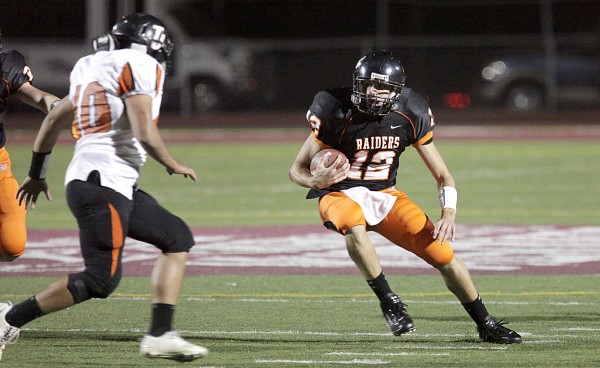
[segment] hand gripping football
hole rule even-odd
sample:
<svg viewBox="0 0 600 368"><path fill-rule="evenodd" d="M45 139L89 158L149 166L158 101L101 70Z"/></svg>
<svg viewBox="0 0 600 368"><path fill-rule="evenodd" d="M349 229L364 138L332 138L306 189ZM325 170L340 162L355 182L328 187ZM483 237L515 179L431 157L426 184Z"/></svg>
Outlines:
<svg viewBox="0 0 600 368"><path fill-rule="evenodd" d="M330 167L336 160L338 156L342 156L342 163L345 162L346 156L342 152L335 149L323 149L314 155L311 162L310 167L311 174L315 175L317 167L322 160L327 160L325 163L325 167Z"/></svg>

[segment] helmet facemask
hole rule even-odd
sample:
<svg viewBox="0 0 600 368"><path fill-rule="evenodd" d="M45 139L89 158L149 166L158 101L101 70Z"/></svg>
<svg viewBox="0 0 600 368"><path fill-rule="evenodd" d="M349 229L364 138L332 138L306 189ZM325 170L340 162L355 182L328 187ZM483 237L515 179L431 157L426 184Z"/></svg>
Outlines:
<svg viewBox="0 0 600 368"><path fill-rule="evenodd" d="M392 84L372 79L360 79L356 78L354 82L352 101L357 107L361 111L374 116L382 116L397 108L402 86ZM380 93L385 90L390 92L388 93Z"/></svg>

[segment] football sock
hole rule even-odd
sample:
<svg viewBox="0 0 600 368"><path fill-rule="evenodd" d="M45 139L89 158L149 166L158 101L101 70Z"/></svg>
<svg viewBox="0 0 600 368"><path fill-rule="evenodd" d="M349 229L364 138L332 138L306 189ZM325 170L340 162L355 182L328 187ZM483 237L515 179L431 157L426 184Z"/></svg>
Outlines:
<svg viewBox="0 0 600 368"><path fill-rule="evenodd" d="M367 281L367 282L375 294L376 294L380 301L386 300L386 296L392 292L387 281L383 272L380 275L373 279Z"/></svg>
<svg viewBox="0 0 600 368"><path fill-rule="evenodd" d="M160 336L169 331L172 330L172 323L173 317L175 310L175 306L170 304L157 303L152 305L151 326L149 331L149 335L156 337Z"/></svg>
<svg viewBox="0 0 600 368"><path fill-rule="evenodd" d="M463 306L467 312L475 322L478 326L479 325L483 324L486 318L489 314L480 296L478 296L474 301L463 304Z"/></svg>
<svg viewBox="0 0 600 368"><path fill-rule="evenodd" d="M44 315L39 306L34 295L32 297L18 304L14 305L10 311L6 314L5 318L7 323L12 326L19 328L28 323Z"/></svg>

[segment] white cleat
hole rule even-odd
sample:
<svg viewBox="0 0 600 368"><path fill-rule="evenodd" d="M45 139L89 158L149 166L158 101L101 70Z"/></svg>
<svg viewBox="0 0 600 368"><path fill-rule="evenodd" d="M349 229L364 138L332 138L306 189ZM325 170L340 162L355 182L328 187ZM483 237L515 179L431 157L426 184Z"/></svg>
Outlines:
<svg viewBox="0 0 600 368"><path fill-rule="evenodd" d="M140 354L150 358L164 358L182 361L189 361L206 356L209 350L199 345L195 345L185 340L175 331L169 331L158 337L146 335L142 338L140 345Z"/></svg>
<svg viewBox="0 0 600 368"><path fill-rule="evenodd" d="M0 360L5 347L7 344L16 342L19 335L20 329L10 325L6 322L5 317L9 310L12 309L12 303L8 302L0 303Z"/></svg>

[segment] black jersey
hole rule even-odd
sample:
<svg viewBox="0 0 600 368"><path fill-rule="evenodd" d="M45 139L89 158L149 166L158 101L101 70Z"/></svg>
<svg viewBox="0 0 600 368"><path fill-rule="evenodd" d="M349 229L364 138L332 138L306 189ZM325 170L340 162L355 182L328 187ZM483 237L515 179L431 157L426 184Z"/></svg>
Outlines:
<svg viewBox="0 0 600 368"><path fill-rule="evenodd" d="M3 127L3 114L6 108L6 99L17 92L23 84L28 82L31 83L33 79L32 73L29 68L25 63L24 57L17 51L11 51L9 52L0 52L0 121L0 148L4 146L6 139L5 133Z"/></svg>
<svg viewBox="0 0 600 368"><path fill-rule="evenodd" d="M403 88L398 108L384 116L372 116L359 111L351 101L352 90L345 88L337 88L318 92L306 115L314 135L322 144L339 150L345 154L349 160L351 167L347 178L325 190L311 190L307 197L312 198L319 197L331 191L339 191L358 186L363 186L371 190L382 190L395 185L400 156L406 147L427 144L432 141L434 122L428 103L423 97L409 88Z"/></svg>

